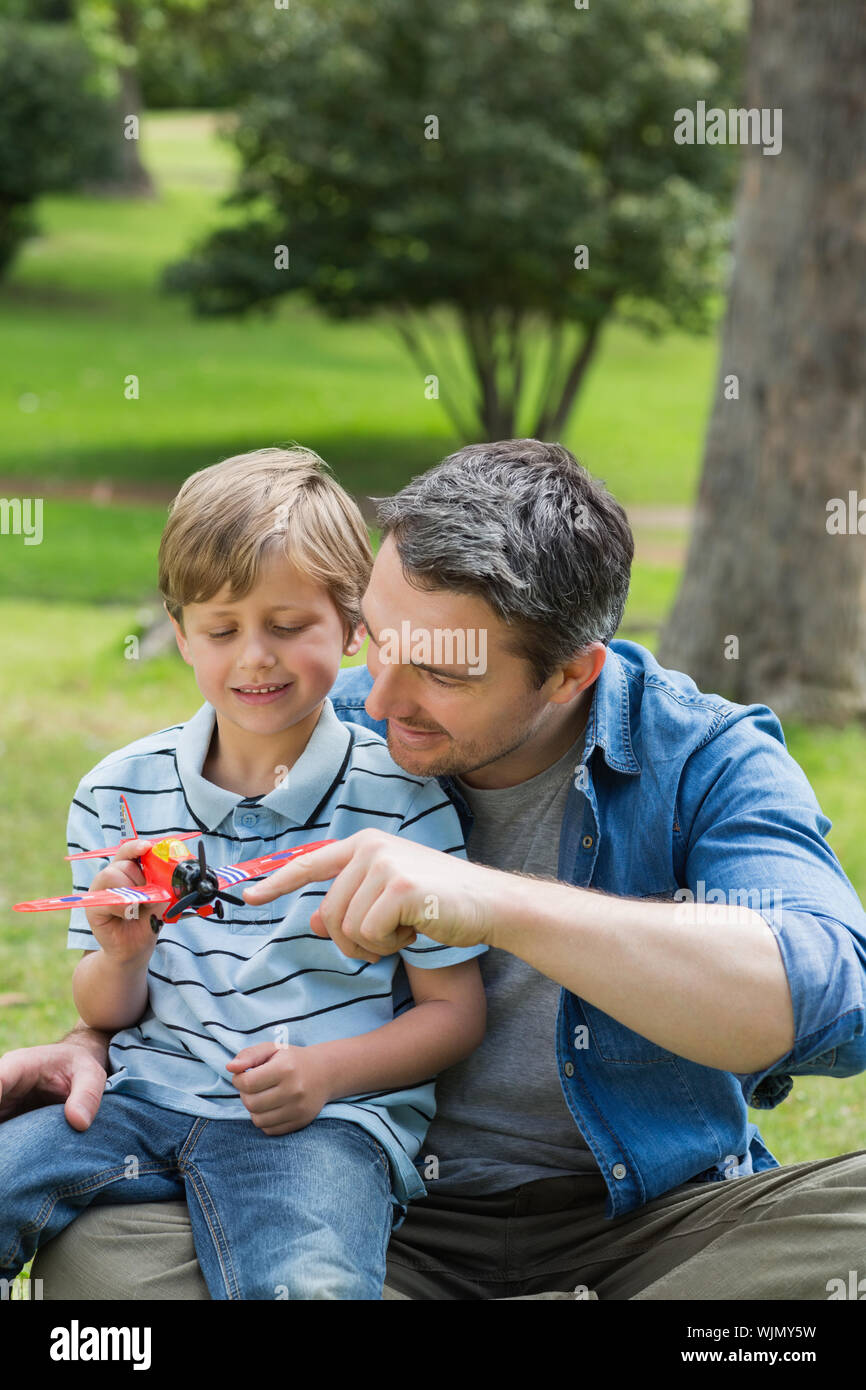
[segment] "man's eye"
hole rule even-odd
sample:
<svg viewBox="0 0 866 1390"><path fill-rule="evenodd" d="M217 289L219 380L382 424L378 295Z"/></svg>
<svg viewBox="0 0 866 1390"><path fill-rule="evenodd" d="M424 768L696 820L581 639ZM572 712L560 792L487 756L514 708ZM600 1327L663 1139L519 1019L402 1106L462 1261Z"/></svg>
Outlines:
<svg viewBox="0 0 866 1390"><path fill-rule="evenodd" d="M459 682L442 679L428 672L428 676L432 683L447 689L453 689L459 687Z"/></svg>

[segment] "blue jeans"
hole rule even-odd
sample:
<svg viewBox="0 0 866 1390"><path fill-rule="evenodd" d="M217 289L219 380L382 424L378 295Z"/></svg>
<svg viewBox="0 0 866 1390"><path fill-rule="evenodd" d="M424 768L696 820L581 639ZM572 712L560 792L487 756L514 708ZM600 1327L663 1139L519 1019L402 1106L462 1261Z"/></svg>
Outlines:
<svg viewBox="0 0 866 1390"><path fill-rule="evenodd" d="M187 1199L198 1260L212 1299L305 1299L377 1300L382 1298L386 1251L393 1221L401 1221L406 1208L392 1198L389 1159L380 1144L358 1124L335 1118L317 1119L303 1129L281 1136L266 1136L247 1120L211 1120L165 1109L126 1094L106 1094L90 1128L81 1133L69 1127L60 1104L25 1113L0 1124L0 1277L13 1278L41 1244L53 1238L90 1205Z"/></svg>

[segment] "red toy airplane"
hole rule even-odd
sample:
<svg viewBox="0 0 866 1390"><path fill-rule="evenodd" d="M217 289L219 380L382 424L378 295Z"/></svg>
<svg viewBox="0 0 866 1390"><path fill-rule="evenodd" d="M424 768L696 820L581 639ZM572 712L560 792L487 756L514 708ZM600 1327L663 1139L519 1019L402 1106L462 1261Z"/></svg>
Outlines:
<svg viewBox="0 0 866 1390"><path fill-rule="evenodd" d="M175 921L186 908L194 908L199 916L223 918L223 900L241 906L249 906L243 900L225 891L228 886L264 876L296 857L335 842L324 840L214 870L207 866L203 844L199 845L197 859L181 841L197 837L202 832L187 832L168 836L155 842L138 861L145 876L145 884L139 887L112 888L15 904L13 910L34 912L118 904L170 903L162 918L166 923ZM121 829L126 832L118 845L66 856L67 860L91 858L109 858L126 842L138 838L126 799L121 795Z"/></svg>

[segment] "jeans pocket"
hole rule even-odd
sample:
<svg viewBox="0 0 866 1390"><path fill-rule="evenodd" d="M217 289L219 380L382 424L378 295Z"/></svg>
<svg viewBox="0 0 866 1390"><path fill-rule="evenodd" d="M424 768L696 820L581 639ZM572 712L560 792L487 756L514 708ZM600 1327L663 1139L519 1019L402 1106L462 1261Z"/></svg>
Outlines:
<svg viewBox="0 0 866 1390"><path fill-rule="evenodd" d="M390 1160L386 1151L379 1141L368 1133L368 1137L374 1146L378 1157L390 1184L391 1172Z"/></svg>
<svg viewBox="0 0 866 1390"><path fill-rule="evenodd" d="M368 1153L372 1149L390 1184L391 1176L391 1167L389 1157L384 1147L366 1127L358 1122L328 1117L324 1122L345 1127L346 1134L364 1148Z"/></svg>

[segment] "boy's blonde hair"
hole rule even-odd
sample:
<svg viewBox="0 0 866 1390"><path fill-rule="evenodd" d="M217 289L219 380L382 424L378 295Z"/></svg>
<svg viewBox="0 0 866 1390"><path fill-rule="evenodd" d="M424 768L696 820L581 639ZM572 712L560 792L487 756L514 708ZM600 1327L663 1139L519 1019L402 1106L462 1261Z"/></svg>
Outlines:
<svg viewBox="0 0 866 1390"><path fill-rule="evenodd" d="M360 620L360 600L369 578L373 558L367 529L357 505L330 475L326 463L311 450L297 446L288 449L272 447L234 456L189 476L172 504L159 549L159 587L170 615L182 624L182 609L186 604L207 602L228 583L233 600L242 598L255 586L263 559L277 547L311 579L326 587L342 619L353 631Z"/></svg>

